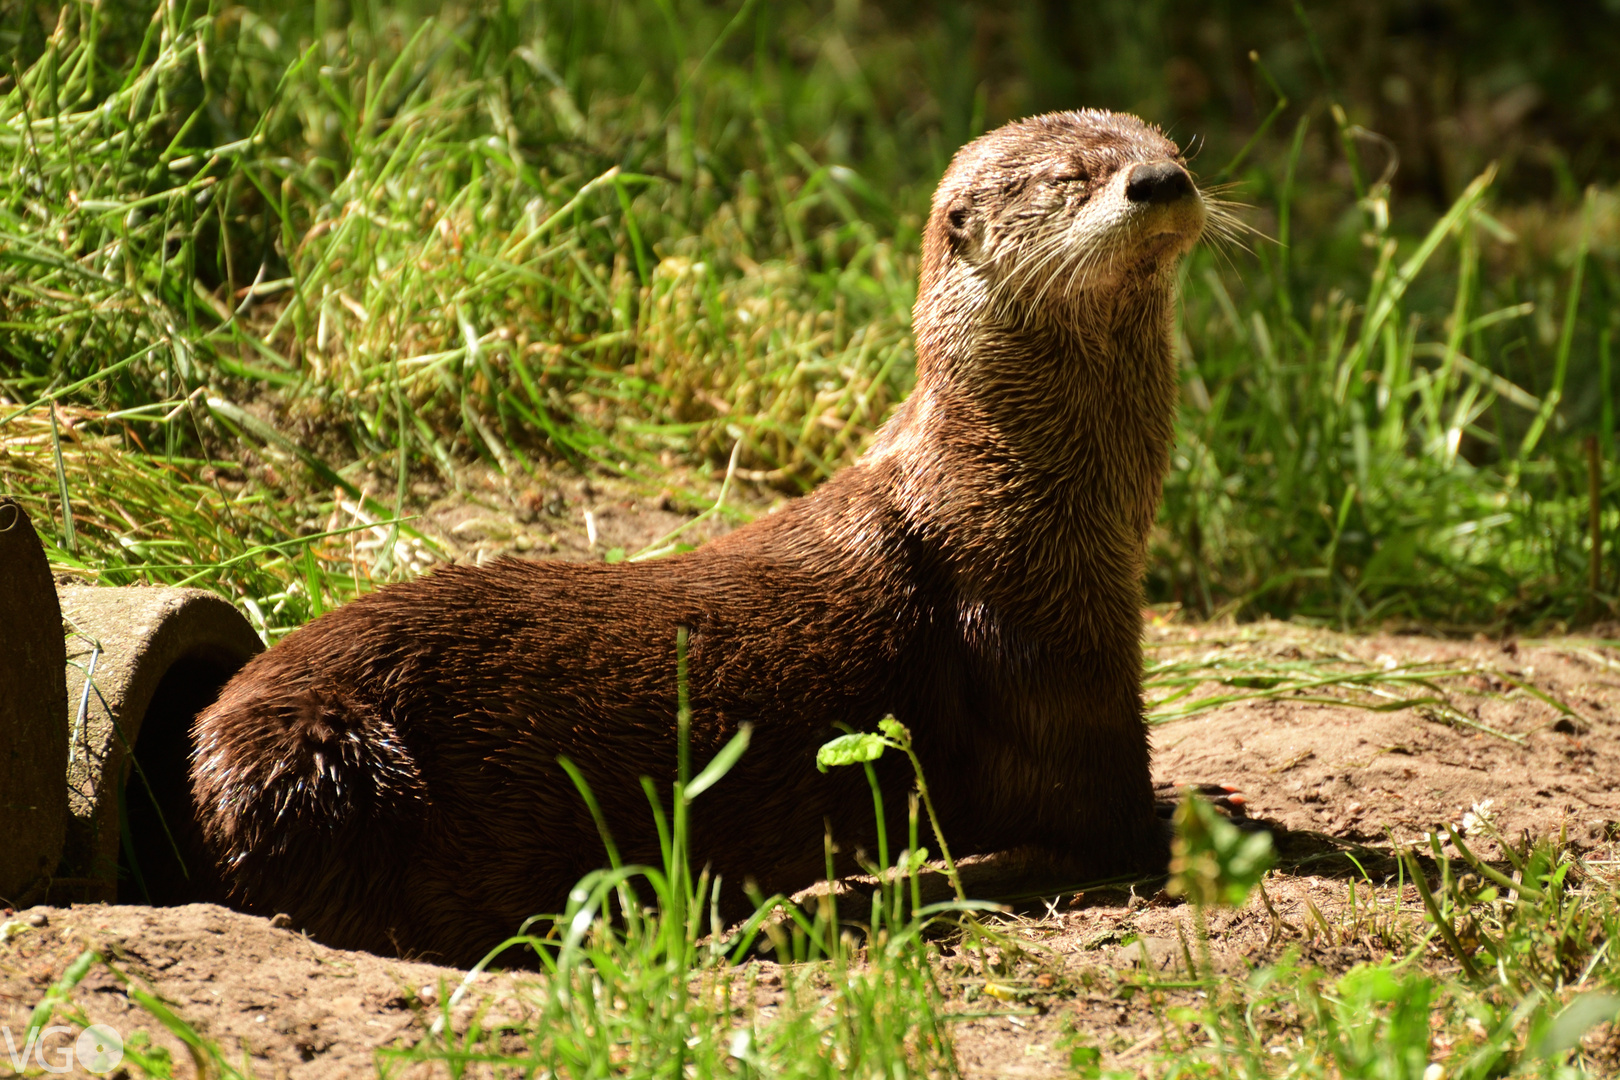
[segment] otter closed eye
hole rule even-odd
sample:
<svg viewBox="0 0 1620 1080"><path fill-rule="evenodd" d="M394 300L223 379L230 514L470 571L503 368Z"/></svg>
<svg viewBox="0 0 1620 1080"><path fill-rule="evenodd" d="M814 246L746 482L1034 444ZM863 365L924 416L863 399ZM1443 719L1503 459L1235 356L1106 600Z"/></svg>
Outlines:
<svg viewBox="0 0 1620 1080"><path fill-rule="evenodd" d="M829 831L841 849L840 873L876 843L873 801L862 770L817 771L815 750L840 729L870 730L890 712L909 727L951 849L964 853L1030 849L1052 857L1077 881L1161 869L1169 853L1155 811L1141 693L1141 578L1167 460L1179 382L1172 337L1177 261L1201 235L1209 209L1171 140L1132 116L1081 110L1019 120L962 147L940 181L924 233L915 318L917 386L858 459L809 495L698 550L651 562L583 565L513 561L450 568L370 594L299 629L245 667L194 726L193 799L223 896L248 910L279 913L325 943L470 963L536 913L563 911L572 884L608 861L596 822L558 759L566 756L590 785L623 863L659 864L662 848L640 777L667 796L677 763L676 629L688 630L692 762L707 761L747 722L754 739L732 771L693 805L692 862L710 867L728 917L748 911L742 883L789 893L821 876ZM890 837L906 835L911 763L894 754L875 761ZM1055 192L1042 176L1085 190Z"/></svg>

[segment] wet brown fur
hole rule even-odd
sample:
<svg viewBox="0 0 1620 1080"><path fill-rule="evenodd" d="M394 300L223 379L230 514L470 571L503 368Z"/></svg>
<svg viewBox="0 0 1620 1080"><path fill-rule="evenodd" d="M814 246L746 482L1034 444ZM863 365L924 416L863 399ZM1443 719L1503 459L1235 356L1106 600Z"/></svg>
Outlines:
<svg viewBox="0 0 1620 1080"><path fill-rule="evenodd" d="M1133 207L1122 195L1125 174L1137 163L1180 159L1175 145L1131 116L1060 113L1011 124L962 149L939 186L927 226L917 312L918 386L860 459L808 496L692 553L634 565L571 565L504 560L485 568L455 567L378 591L317 620L248 664L196 724L192 780L199 819L230 899L251 911L282 912L327 944L470 963L536 913L561 911L571 884L606 861L596 825L556 758L567 754L588 777L626 861L659 863L658 837L638 778L652 776L666 799L676 760L676 627L689 627L693 760L701 765L746 721L754 741L733 772L694 803L694 858L718 873L733 911L748 877L767 892L798 890L823 874L826 830L850 853L874 837L873 804L861 770L816 771L815 750L843 726L866 731L890 711L910 727L954 851L1040 850L1093 877L1162 866L1168 852L1153 806L1140 688L1140 577L1167 456L1177 385L1171 337L1175 265L1203 228L1199 195L1170 206ZM893 754L877 763L893 830L902 826L910 768Z"/></svg>

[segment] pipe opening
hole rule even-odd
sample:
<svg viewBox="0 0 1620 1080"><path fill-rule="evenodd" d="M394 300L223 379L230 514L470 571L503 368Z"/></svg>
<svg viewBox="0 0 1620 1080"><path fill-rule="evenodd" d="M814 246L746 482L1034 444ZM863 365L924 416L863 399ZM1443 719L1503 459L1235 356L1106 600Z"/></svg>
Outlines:
<svg viewBox="0 0 1620 1080"><path fill-rule="evenodd" d="M212 874L204 858L190 797L189 766L193 746L191 728L196 715L215 701L224 685L242 665L242 658L194 653L171 666L158 685L140 725L132 760L120 788L120 836L117 891L117 902L166 906L217 899Z"/></svg>

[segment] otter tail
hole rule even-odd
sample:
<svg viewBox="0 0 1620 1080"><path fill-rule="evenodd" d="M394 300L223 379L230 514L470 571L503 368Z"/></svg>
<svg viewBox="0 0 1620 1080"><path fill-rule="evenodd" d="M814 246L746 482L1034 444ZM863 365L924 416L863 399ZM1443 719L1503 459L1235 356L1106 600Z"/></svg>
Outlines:
<svg viewBox="0 0 1620 1080"><path fill-rule="evenodd" d="M193 800L206 846L231 904L265 915L287 913L297 927L332 945L385 951L391 943L374 937L402 935L409 915L406 875L425 806L420 772L391 722L377 709L325 688L261 678L237 679L197 721L191 775Z"/></svg>

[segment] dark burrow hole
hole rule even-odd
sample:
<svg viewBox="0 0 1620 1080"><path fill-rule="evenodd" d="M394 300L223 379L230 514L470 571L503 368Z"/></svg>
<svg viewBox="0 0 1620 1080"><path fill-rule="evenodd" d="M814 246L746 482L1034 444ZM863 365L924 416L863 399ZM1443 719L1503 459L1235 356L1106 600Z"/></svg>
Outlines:
<svg viewBox="0 0 1620 1080"><path fill-rule="evenodd" d="M117 902L165 906L215 899L192 811L188 771L192 749L191 726L194 718L217 698L222 687L241 666L241 658L196 653L170 666L156 689L140 725L132 760L120 790L120 837Z"/></svg>

